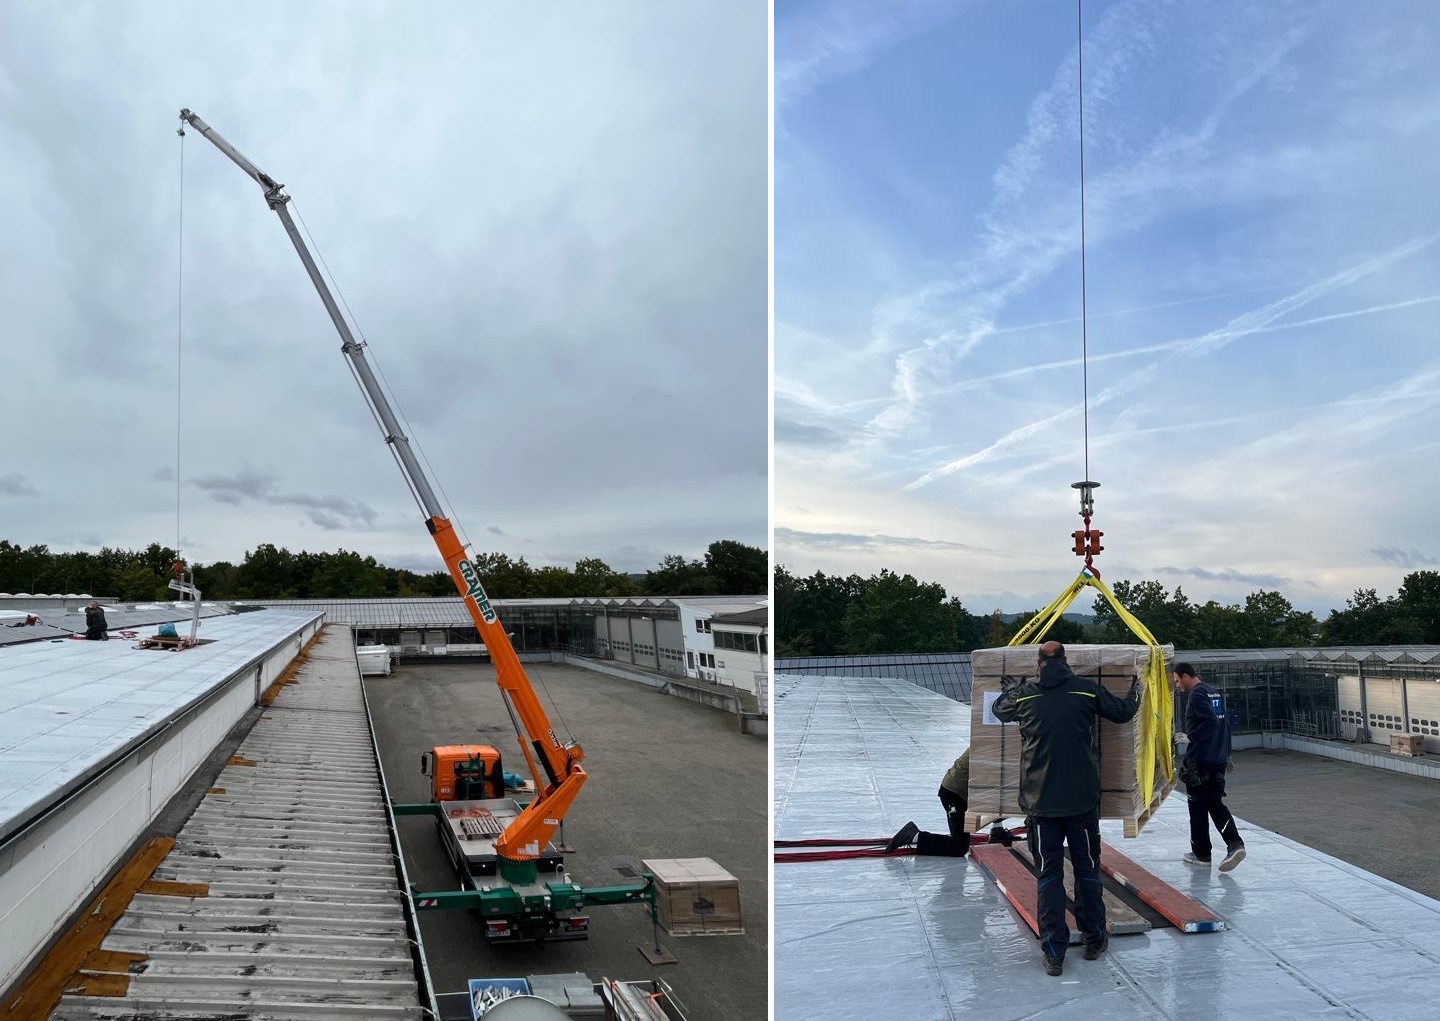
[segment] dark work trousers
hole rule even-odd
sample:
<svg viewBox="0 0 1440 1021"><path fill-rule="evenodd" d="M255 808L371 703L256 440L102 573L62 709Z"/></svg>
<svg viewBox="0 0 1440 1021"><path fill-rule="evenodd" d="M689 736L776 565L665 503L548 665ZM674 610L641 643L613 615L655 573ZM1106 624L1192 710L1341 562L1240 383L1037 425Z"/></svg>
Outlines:
<svg viewBox="0 0 1440 1021"><path fill-rule="evenodd" d="M1099 806L1088 813L1063 817L1034 817L1033 822L1038 873L1038 918L1045 955L1063 960L1071 936L1065 917L1066 905L1063 862L1064 846L1068 845L1075 878L1075 917L1086 945L1096 945L1104 938L1106 922L1098 860L1100 852Z"/></svg>
<svg viewBox="0 0 1440 1021"><path fill-rule="evenodd" d="M941 786L938 795L946 814L949 834L938 834L921 831L916 837L916 853L922 855L951 856L964 856L968 851L970 838L964 827L964 817L968 802L962 797Z"/></svg>
<svg viewBox="0 0 1440 1021"><path fill-rule="evenodd" d="M1197 782L1186 782L1191 838L1191 850L1198 859L1210 860L1212 852L1209 824L1212 820L1228 851L1243 844L1231 812L1223 801L1225 794L1225 774L1222 766L1219 770L1200 772Z"/></svg>
<svg viewBox="0 0 1440 1021"><path fill-rule="evenodd" d="M968 807L967 799L942 786L937 793L946 814L950 835L957 838L965 835L964 815Z"/></svg>

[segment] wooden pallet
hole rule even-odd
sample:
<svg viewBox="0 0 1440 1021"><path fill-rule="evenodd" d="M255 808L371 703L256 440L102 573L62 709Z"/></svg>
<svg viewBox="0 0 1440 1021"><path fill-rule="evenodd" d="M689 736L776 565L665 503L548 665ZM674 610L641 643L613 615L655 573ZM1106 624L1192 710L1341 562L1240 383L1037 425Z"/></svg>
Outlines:
<svg viewBox="0 0 1440 1021"><path fill-rule="evenodd" d="M134 648L141 649L163 649L169 651L178 651L189 647L189 639L185 637L171 637L157 635L142 639Z"/></svg>
<svg viewBox="0 0 1440 1021"><path fill-rule="evenodd" d="M1226 929L1225 922L1202 905L1186 896L1110 845L1102 842L1100 870L1167 919L1179 930L1186 933L1215 932Z"/></svg>
<svg viewBox="0 0 1440 1021"><path fill-rule="evenodd" d="M987 829L994 823L999 822L1011 817L989 814L967 812L964 816L964 827L967 832L974 833Z"/></svg>
<svg viewBox="0 0 1440 1021"><path fill-rule="evenodd" d="M1123 825L1124 838L1135 838L1175 788L1173 779L1155 790L1150 803L1146 809L1134 816L1118 817ZM983 813L966 812L964 816L964 826L967 831L973 833L987 829L994 823L1002 821L1007 818L1022 818Z"/></svg>
<svg viewBox="0 0 1440 1021"><path fill-rule="evenodd" d="M1123 818L1123 834L1127 839L1136 837L1159 808L1166 798L1173 790L1175 783L1173 776L1168 782L1154 791L1149 806L1136 816Z"/></svg>

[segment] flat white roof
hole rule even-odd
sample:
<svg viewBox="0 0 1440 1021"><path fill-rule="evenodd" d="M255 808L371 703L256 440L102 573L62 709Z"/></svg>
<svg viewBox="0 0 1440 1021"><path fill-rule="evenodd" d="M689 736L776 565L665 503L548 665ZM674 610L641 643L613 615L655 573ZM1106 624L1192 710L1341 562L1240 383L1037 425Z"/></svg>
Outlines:
<svg viewBox="0 0 1440 1021"><path fill-rule="evenodd" d="M267 611L201 620L199 638L207 643L183 652L137 651L134 641L113 638L105 642L62 639L0 648L0 835L0 840L11 834L127 746L230 678L292 635L319 614Z"/></svg>
<svg viewBox="0 0 1440 1021"><path fill-rule="evenodd" d="M1185 797L1172 795L1136 839L1124 840L1119 822L1100 824L1106 841L1225 920L1228 932L1185 935L1171 928L1111 938L1109 954L1087 963L1072 946L1060 979L1045 975L1036 941L972 859L902 857L775 865L775 1016L854 1021L885 1017L928 1019L1161 1018L1183 1021L1250 1017L1270 1019L1350 1018L1431 1019L1440 1000L1440 903L1239 819L1249 855L1232 875L1197 869L1178 860L1189 844ZM778 839L888 837L909 819L930 831L946 831L936 791L946 768L969 743L969 707L905 681L777 675L774 684L775 826Z"/></svg>

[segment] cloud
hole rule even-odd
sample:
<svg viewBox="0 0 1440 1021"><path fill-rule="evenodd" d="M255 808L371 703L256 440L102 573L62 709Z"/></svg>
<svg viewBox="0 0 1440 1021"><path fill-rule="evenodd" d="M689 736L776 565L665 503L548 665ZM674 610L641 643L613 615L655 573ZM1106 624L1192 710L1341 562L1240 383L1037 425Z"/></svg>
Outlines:
<svg viewBox="0 0 1440 1021"><path fill-rule="evenodd" d="M1413 550L1406 550L1394 547L1380 547L1369 551L1383 561L1402 568L1411 569L1436 566L1440 564L1440 559L1422 554Z"/></svg>
<svg viewBox="0 0 1440 1021"><path fill-rule="evenodd" d="M17 496L35 496L39 493L21 473L10 473L0 477L0 495Z"/></svg>
<svg viewBox="0 0 1440 1021"><path fill-rule="evenodd" d="M850 438L850 434L830 426L811 422L802 422L787 418L776 416L774 428L774 437L776 445L785 444L816 447L837 448L844 446Z"/></svg>
<svg viewBox="0 0 1440 1021"><path fill-rule="evenodd" d="M161 482L171 482L175 481L176 477L175 469L171 466L164 466L151 473L150 477L152 481Z"/></svg>
<svg viewBox="0 0 1440 1021"><path fill-rule="evenodd" d="M775 38L774 92L777 115L827 83L865 68L891 47L954 18L968 0L853 0L821 3L818 12L798 17L776 19Z"/></svg>
<svg viewBox="0 0 1440 1021"><path fill-rule="evenodd" d="M763 543L767 526L769 14L764 4L698 3L511 7L440 0L423 19L392 3L308 6L288 12L284 30L237 7L207 7L204 52L186 43L195 26L165 0L134 0L124 6L84 4L62 19L34 5L0 4L0 177L14 201L0 231L0 348L27 352L4 363L7 417L44 424L45 443L0 459L0 475L17 471L43 495L34 513L5 515L12 539L29 543L88 527L103 502L105 543L134 549L173 533L156 466L174 464L183 482L182 522L207 541L206 557L233 559L264 541L298 549L319 527L363 553L424 551L431 543L340 355L333 326L261 190L196 131L176 137L178 107L188 104L260 167L284 182L376 365L381 366L448 506L513 556L559 547L599 556L658 534L691 557L721 533ZM639 407L653 420L686 423L636 438L634 417L600 410ZM537 544L485 534L485 521L524 522ZM181 368L182 459L175 464L177 378ZM244 460L274 468L269 479L240 473ZM100 437L112 453L75 463ZM332 531L372 520L364 535Z"/></svg>
<svg viewBox="0 0 1440 1021"><path fill-rule="evenodd" d="M487 527L486 531L495 536L504 536L506 533L496 525L492 525Z"/></svg>
<svg viewBox="0 0 1440 1021"><path fill-rule="evenodd" d="M364 502L354 498L336 495L317 495L280 492L276 473L247 467L232 475L214 475L197 478L190 484L208 493L217 502L241 506L249 500L274 506L294 506L302 508L313 523L327 530L373 526L377 518L376 512Z"/></svg>
<svg viewBox="0 0 1440 1021"><path fill-rule="evenodd" d="M1157 360L1131 373L1089 400L1089 409L1094 410L1130 393L1155 380L1162 365L1179 357L1209 355L1244 337L1270 327L1276 320L1329 294L1389 268L1431 246L1440 238L1440 233L1412 239L1388 251L1360 261L1279 299L1235 317L1223 326L1194 337L1161 345L1154 349L1170 354L1170 358ZM933 468L906 485L905 490L914 490L966 468L993 460L1030 438L1046 431L1052 426L1079 418L1086 408L1077 402L1047 416L1013 429L984 448ZM1352 313L1343 313L1329 318L1341 318ZM1417 302L1395 303L1406 306Z"/></svg>
<svg viewBox="0 0 1440 1021"><path fill-rule="evenodd" d="M781 527L775 529L775 542L782 556L786 546L815 550L844 550L866 552L882 552L909 549L924 549L942 551L994 554L993 551L954 541L878 534L873 535L835 532L810 532Z"/></svg>
<svg viewBox="0 0 1440 1021"><path fill-rule="evenodd" d="M1199 567L1188 567L1184 568L1168 566L1154 568L1156 573L1171 575L1184 575L1202 580L1255 585L1270 589L1280 589L1292 584L1291 579L1275 575L1259 573L1247 573L1228 568L1217 571Z"/></svg>
<svg viewBox="0 0 1440 1021"><path fill-rule="evenodd" d="M992 200L980 217L979 254L963 263L954 273L884 302L876 311L877 328L894 350L889 404L869 421L864 436L877 444L901 436L922 414L925 392L951 379L956 366L995 334L998 313L1078 255L1080 236L1073 163L1077 135L1075 89L1077 56L1072 46L1049 87L1032 102L1025 135L1009 151L994 175ZM1086 178L1090 248L1138 231L1170 212L1221 194L1237 202L1275 191L1275 181L1315 174L1324 161L1317 153L1300 154L1296 147L1251 146L1236 151L1219 143L1220 128L1241 98L1263 84L1304 38L1299 29L1261 40L1262 52L1237 51L1220 97L1176 120L1150 117L1148 107L1128 108L1128 92L1161 58L1155 45L1177 17L1174 6L1147 1L1115 4L1087 33L1087 138L1092 120L1106 125L1107 133L1090 141L1092 161L1103 169Z"/></svg>

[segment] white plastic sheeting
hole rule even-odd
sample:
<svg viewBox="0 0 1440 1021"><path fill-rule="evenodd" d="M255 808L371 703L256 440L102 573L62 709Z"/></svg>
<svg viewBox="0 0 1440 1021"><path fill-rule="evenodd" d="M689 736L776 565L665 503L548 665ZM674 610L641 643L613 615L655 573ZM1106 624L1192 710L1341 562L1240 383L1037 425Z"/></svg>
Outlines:
<svg viewBox="0 0 1440 1021"><path fill-rule="evenodd" d="M1232 875L1196 868L1178 860L1188 846L1188 817L1183 797L1169 800L1136 840L1123 840L1119 823L1101 823L1104 839L1226 920L1228 932L1187 935L1168 929L1111 938L1111 952L1092 963L1071 952L1061 978L1045 976L1035 940L971 859L909 857L775 865L775 1018L869 1021L896 1016L915 1019L1152 1018L1205 1021L1244 1017L1272 1019L1434 1019L1440 998L1440 903L1240 820L1249 856ZM904 681L783 676L775 677L775 814L777 839L886 837L912 818L923 829L944 832L944 817L936 793L943 772L968 743L969 707Z"/></svg>

